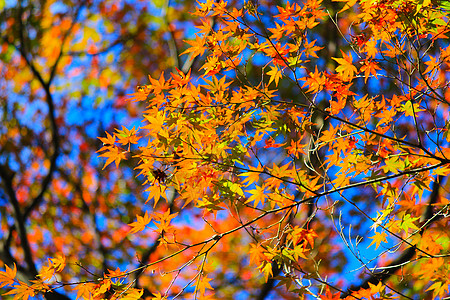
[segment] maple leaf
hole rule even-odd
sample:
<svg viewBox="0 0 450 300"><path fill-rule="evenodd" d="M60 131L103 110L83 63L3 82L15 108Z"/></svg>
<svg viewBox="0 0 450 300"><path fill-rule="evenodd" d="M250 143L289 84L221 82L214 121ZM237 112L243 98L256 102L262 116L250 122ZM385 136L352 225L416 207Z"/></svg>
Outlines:
<svg viewBox="0 0 450 300"><path fill-rule="evenodd" d="M76 299L82 298L85 299L89 299L93 298L90 296L93 294L93 290L95 285L91 283L82 283L84 284L76 285L73 289L73 290L77 290L77 294Z"/></svg>
<svg viewBox="0 0 450 300"><path fill-rule="evenodd" d="M146 86L140 86L137 88L137 92L131 94L127 94L127 96L129 96L128 100L137 102L138 101L146 101L150 93L150 89Z"/></svg>
<svg viewBox="0 0 450 300"><path fill-rule="evenodd" d="M305 82L303 86L301 87L309 86L308 92L312 93L316 93L322 90L325 85L326 81L326 77L324 76L322 72L319 72L317 66L315 66L315 71L313 72L309 72L309 76L301 79L305 81Z"/></svg>
<svg viewBox="0 0 450 300"><path fill-rule="evenodd" d="M195 41L184 40L184 42L185 42L192 46L180 54L181 55L185 54L190 53L192 52L193 54L190 58L190 60L192 60L196 57L200 55L201 56L207 49L207 47L205 47L206 38L205 37L201 38L196 34L195 33L196 39L195 37Z"/></svg>
<svg viewBox="0 0 450 300"><path fill-rule="evenodd" d="M270 66L271 68L271 70L266 74L270 75L269 81L268 84L269 86L272 81L275 81L275 86L278 86L279 79L282 78L282 69L280 69L276 66Z"/></svg>
<svg viewBox="0 0 450 300"><path fill-rule="evenodd" d="M172 219L176 217L179 213L170 214L170 209L167 210L167 211L163 213L155 212L153 215L155 220L155 224L157 228L158 229L154 230L160 234L166 233L171 231L172 226L169 225Z"/></svg>
<svg viewBox="0 0 450 300"><path fill-rule="evenodd" d="M98 156L101 157L106 157L108 158L103 168L101 169L103 170L110 164L113 162L115 162L117 168L119 165L121 160L126 159L126 156L124 151L119 150L119 148L117 147L110 147L102 154Z"/></svg>
<svg viewBox="0 0 450 300"><path fill-rule="evenodd" d="M250 190L248 191L251 195L246 202L246 203L249 202L254 201L254 207L258 207L257 206L261 201L261 203L263 206L267 197L267 196L265 192L265 188L264 187L256 186L256 189Z"/></svg>
<svg viewBox="0 0 450 300"><path fill-rule="evenodd" d="M52 266L55 270L56 272L60 272L65 268L66 264L66 259L64 255L57 255L57 257L52 259L51 260Z"/></svg>
<svg viewBox="0 0 450 300"><path fill-rule="evenodd" d="M256 167L249 166L249 171L240 174L237 176L245 177L243 176L247 177L246 179L242 181L242 184L246 184L246 186L248 186L259 180L261 173L264 172L264 167L262 167L259 163L258 167L254 168Z"/></svg>
<svg viewBox="0 0 450 300"><path fill-rule="evenodd" d="M429 72L433 71L438 68L440 63L438 58L434 58L433 56L429 56L430 60L423 63L428 66L427 67L423 73L425 74Z"/></svg>
<svg viewBox="0 0 450 300"><path fill-rule="evenodd" d="M250 244L251 249L249 250L250 258L250 263L255 263L256 265L260 265L263 260L265 259L265 254L264 256L265 249L259 243L257 244Z"/></svg>
<svg viewBox="0 0 450 300"><path fill-rule="evenodd" d="M368 248L373 244L377 245L376 246L375 251L378 248L381 242L387 242L386 239L387 235L384 231L380 233L374 233L376 234L371 237L368 237L372 239L372 240L371 244L366 248Z"/></svg>
<svg viewBox="0 0 450 300"><path fill-rule="evenodd" d="M365 77L365 82L366 84L369 77L369 75L374 75L376 79L377 77L378 79L377 75L376 70L381 70L381 68L375 63L377 62L369 61L365 61L364 65L362 66L360 70L363 71L364 71Z"/></svg>
<svg viewBox="0 0 450 300"><path fill-rule="evenodd" d="M111 135L107 132L105 132L107 136L106 138L100 137L97 138L103 143L103 147L99 150L96 152L102 152L108 149L113 146L114 146L116 138L115 135Z"/></svg>
<svg viewBox="0 0 450 300"><path fill-rule="evenodd" d="M138 289L132 288L131 290L130 288L126 294L121 296L120 299L125 300L136 300L141 299L141 297L143 294L144 290L142 289Z"/></svg>
<svg viewBox="0 0 450 300"><path fill-rule="evenodd" d="M119 267L115 270L109 270L108 268L106 276L110 278L119 278L127 276L124 274L128 271L121 271Z"/></svg>
<svg viewBox="0 0 450 300"><path fill-rule="evenodd" d="M433 298L437 296L441 298L448 294L449 290L449 283L446 282L446 283L438 281L436 282L435 282L426 290L429 291L433 290Z"/></svg>
<svg viewBox="0 0 450 300"><path fill-rule="evenodd" d="M336 70L341 76L343 81L350 81L354 78L354 74L357 73L357 68L353 65L352 60L352 56L350 52L347 56L341 49L341 52L343 56L343 58L331 58L340 64L336 69Z"/></svg>
<svg viewBox="0 0 450 300"><path fill-rule="evenodd" d="M406 112L405 113L405 116L410 116L412 117L419 112L424 111L424 109L421 109L419 103L416 103L412 104L412 101L407 101L406 103L402 104L402 107L398 110Z"/></svg>
<svg viewBox="0 0 450 300"><path fill-rule="evenodd" d="M148 77L151 83L151 85L150 85L152 89L154 94L159 94L164 90L168 89L170 86L170 81L166 81L164 75L164 71L163 71L160 76L159 80L157 80L153 79L150 75Z"/></svg>
<svg viewBox="0 0 450 300"><path fill-rule="evenodd" d="M200 295L204 295L207 289L213 290L213 289L209 282L213 279L206 277L208 276L203 276L197 285L196 288L200 293Z"/></svg>
<svg viewBox="0 0 450 300"><path fill-rule="evenodd" d="M145 191L150 193L149 194L148 197L145 203L148 203L149 200L153 198L154 202L153 207L157 207L156 206L162 196L164 199L168 199L166 197L166 192L165 194L166 187L164 186L155 184L146 189Z"/></svg>
<svg viewBox="0 0 450 300"><path fill-rule="evenodd" d="M4 295L15 295L14 298L15 299L27 300L29 297L33 297L36 295L36 291L30 286L29 286L25 283L21 281L19 281L19 285L17 286L13 289L8 292L3 294Z"/></svg>
<svg viewBox="0 0 450 300"><path fill-rule="evenodd" d="M377 42L375 39L371 39L365 43L364 46L364 50L367 54L367 59L374 58L378 52L377 47L376 49Z"/></svg>
<svg viewBox="0 0 450 300"><path fill-rule="evenodd" d="M0 288L5 286L8 285L12 286L15 282L16 273L17 273L16 265L14 263L12 269L7 265L5 265L5 271L0 271Z"/></svg>
<svg viewBox="0 0 450 300"><path fill-rule="evenodd" d="M313 57L318 58L316 52L322 49L324 47L314 46L317 40L310 41L312 42L305 41L304 48L305 46L305 53L306 57Z"/></svg>
<svg viewBox="0 0 450 300"><path fill-rule="evenodd" d="M55 270L52 265L50 259L49 260L49 265L43 267L38 275L39 277L40 278L45 281L51 280L53 278L55 271Z"/></svg>
<svg viewBox="0 0 450 300"><path fill-rule="evenodd" d="M279 148L279 147L284 145L285 144L275 143L275 140L271 137L269 137L269 138L265 140L265 144L264 148Z"/></svg>
<svg viewBox="0 0 450 300"><path fill-rule="evenodd" d="M145 114L144 117L149 124L140 128L144 129L148 129L151 134L155 134L155 135L160 132L162 128L166 118L164 112L158 112L155 114Z"/></svg>
<svg viewBox="0 0 450 300"><path fill-rule="evenodd" d="M269 37L273 40L277 41L285 36L285 27L280 25L277 23L275 23L276 28L268 28L268 30L273 34Z"/></svg>
<svg viewBox="0 0 450 300"><path fill-rule="evenodd" d="M257 268L264 274L265 282L267 282L269 278L273 276L272 264L271 263L267 261L263 261L263 263Z"/></svg>
<svg viewBox="0 0 450 300"><path fill-rule="evenodd" d="M117 133L117 135L119 138L118 142L122 144L122 145L131 144L137 144L138 141L141 137L136 136L136 131L135 127L129 130L124 126L122 126L122 130L116 129Z"/></svg>
<svg viewBox="0 0 450 300"><path fill-rule="evenodd" d="M419 228L413 223L417 220L421 218L418 217L414 218L409 214L405 214L402 218L400 225L400 228L404 230L405 232L409 232L409 229L418 230Z"/></svg>
<svg viewBox="0 0 450 300"><path fill-rule="evenodd" d="M320 298L322 300L340 300L340 292L334 293L331 292L328 286L327 285L325 295L321 295Z"/></svg>
<svg viewBox="0 0 450 300"><path fill-rule="evenodd" d="M385 166L383 166L383 171L387 173L390 172L396 173L401 172L404 168L404 162L401 160L395 157L392 157L385 160Z"/></svg>
<svg viewBox="0 0 450 300"><path fill-rule="evenodd" d="M154 293L154 297L151 298L151 300L159 300L168 299L166 298L168 297L164 296L158 292L154 292L153 295Z"/></svg>
<svg viewBox="0 0 450 300"><path fill-rule="evenodd" d="M345 3L344 7L337 13L340 13L352 7L356 4L358 0L334 0L332 1L341 2L345 2Z"/></svg>
<svg viewBox="0 0 450 300"><path fill-rule="evenodd" d="M130 223L129 226L132 227L130 231L130 233L135 233L144 230L149 223L150 223L152 219L151 216L148 215L148 212L146 212L144 216L144 217L137 215L136 214L137 221L135 222Z"/></svg>

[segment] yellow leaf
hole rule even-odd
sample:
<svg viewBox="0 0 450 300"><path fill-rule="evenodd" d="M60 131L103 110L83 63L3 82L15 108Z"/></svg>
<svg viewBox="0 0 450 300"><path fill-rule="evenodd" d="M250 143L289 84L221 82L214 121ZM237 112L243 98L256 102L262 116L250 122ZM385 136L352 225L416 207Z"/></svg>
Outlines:
<svg viewBox="0 0 450 300"><path fill-rule="evenodd" d="M264 187L256 186L256 189L255 189L248 191L251 195L246 202L246 203L249 202L254 201L254 207L257 207L258 203L260 202L264 205L266 198L265 189Z"/></svg>
<svg viewBox="0 0 450 300"><path fill-rule="evenodd" d="M129 224L132 228L130 231L130 233L135 233L141 231L145 229L147 224L150 223L151 219L152 219L148 214L148 212L146 212L144 216L144 217L137 215L136 214L137 220L138 221Z"/></svg>
<svg viewBox="0 0 450 300"><path fill-rule="evenodd" d="M248 186L259 180L260 176L260 175L264 170L264 168L260 165L256 168L250 166L248 172L245 172L238 175L240 176L244 176L248 177L246 179L242 181L242 184L246 184L246 186Z"/></svg>
<svg viewBox="0 0 450 300"><path fill-rule="evenodd" d="M372 240L371 244L366 248L368 248L373 244L374 244L375 242L376 246L375 250L376 249L378 248L381 242L387 242L386 240L387 234L384 232L380 232L382 233L376 233L374 236L370 237L368 237L372 239Z"/></svg>
<svg viewBox="0 0 450 300"><path fill-rule="evenodd" d="M343 56L343 58L333 58L335 57L331 58L340 64L339 65L336 69L336 70L341 76L343 81L350 81L354 78L354 73L357 73L357 69L352 63L352 56L351 54L347 55L341 50L341 52Z"/></svg>
<svg viewBox="0 0 450 300"><path fill-rule="evenodd" d="M344 6L338 13L340 13L354 6L357 2L357 0L334 0L332 1L341 2L346 2Z"/></svg>
<svg viewBox="0 0 450 300"><path fill-rule="evenodd" d="M261 272L263 272L265 279L266 283L268 281L269 277L271 277L273 276L272 265L270 262L265 261L257 268L259 268Z"/></svg>
<svg viewBox="0 0 450 300"><path fill-rule="evenodd" d="M0 271L0 287L2 287L8 285L12 285L15 283L14 278L16 277L16 273L17 269L16 270L16 265L14 264L12 269L6 265L5 266L5 272Z"/></svg>
<svg viewBox="0 0 450 300"><path fill-rule="evenodd" d="M34 289L25 283L21 281L19 281L20 286L14 287L16 288L2 295L15 295L14 298L15 299L27 300L30 297L34 297L36 293Z"/></svg>
<svg viewBox="0 0 450 300"><path fill-rule="evenodd" d="M268 84L269 86L272 81L275 81L276 86L278 86L279 79L282 78L282 73L280 69L279 70L277 66L271 66L271 69L268 73L267 71L267 75L271 75L270 76Z"/></svg>

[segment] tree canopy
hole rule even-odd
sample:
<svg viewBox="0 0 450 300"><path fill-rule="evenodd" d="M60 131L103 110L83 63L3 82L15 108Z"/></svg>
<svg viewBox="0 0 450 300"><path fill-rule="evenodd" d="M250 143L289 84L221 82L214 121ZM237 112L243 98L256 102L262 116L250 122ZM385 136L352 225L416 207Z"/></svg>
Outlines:
<svg viewBox="0 0 450 300"><path fill-rule="evenodd" d="M129 1L0 2L1 51L0 56L2 120L0 135L1 220L0 281L3 297L25 300L40 295L48 299L355 299L442 299L450 296L449 243L450 95L449 1L439 0L240 1Z"/></svg>

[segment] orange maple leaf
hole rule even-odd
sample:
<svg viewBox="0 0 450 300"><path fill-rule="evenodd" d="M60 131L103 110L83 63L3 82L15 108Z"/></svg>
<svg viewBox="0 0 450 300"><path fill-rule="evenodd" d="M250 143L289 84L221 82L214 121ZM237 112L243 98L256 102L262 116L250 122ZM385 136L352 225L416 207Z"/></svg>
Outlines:
<svg viewBox="0 0 450 300"><path fill-rule="evenodd" d="M376 79L377 77L378 79L377 75L376 70L381 70L381 69L377 64L376 62L372 61L367 61L367 59L361 69L359 70L364 71L365 78L365 82L366 84L369 77L369 75L374 75Z"/></svg>
<svg viewBox="0 0 450 300"><path fill-rule="evenodd" d="M368 237L372 239L372 240L371 244L367 247L368 249L371 245L375 244L376 246L375 250L376 249L378 248L381 242L387 242L386 240L387 234L384 232L380 232L382 233L375 233L372 237Z"/></svg>
<svg viewBox="0 0 450 300"><path fill-rule="evenodd" d="M343 58L331 58L340 64L336 69L336 71L340 74L343 81L351 81L353 78L355 73L357 73L357 68L353 65L352 60L352 56L350 52L347 56L341 49L341 52L343 56Z"/></svg>
<svg viewBox="0 0 450 300"><path fill-rule="evenodd" d="M135 233L144 230L149 223L150 223L152 219L151 216L148 215L148 212L146 212L144 216L144 217L137 215L136 214L137 220L137 221L129 224L132 228L130 231L130 233Z"/></svg>
<svg viewBox="0 0 450 300"><path fill-rule="evenodd" d="M129 130L124 126L122 124L122 130L116 129L118 128L114 129L118 132L116 134L119 138L118 142L122 144L122 145L131 144L137 144L138 141L141 137L136 136L137 131L136 131L135 127Z"/></svg>
<svg viewBox="0 0 450 300"><path fill-rule="evenodd" d="M170 86L170 81L166 81L164 77L164 71L163 71L160 76L159 80L154 79L149 75L148 77L151 83L150 87L152 88L154 94L159 94L164 90L168 89Z"/></svg>
<svg viewBox="0 0 450 300"><path fill-rule="evenodd" d="M100 137L97 138L103 143L103 147L99 150L98 149L97 153L100 152L104 151L113 146L114 146L116 138L115 135L111 135L107 132L105 132L107 136L106 138Z"/></svg>
<svg viewBox="0 0 450 300"><path fill-rule="evenodd" d="M65 268L66 264L66 259L64 255L57 255L57 257L50 260L53 268L54 268L56 272L60 272Z"/></svg>
<svg viewBox="0 0 450 300"><path fill-rule="evenodd" d="M336 293L332 293L329 288L328 286L327 286L325 295L321 295L320 298L322 300L340 300L340 292Z"/></svg>
<svg viewBox="0 0 450 300"><path fill-rule="evenodd" d="M278 86L278 81L279 83L280 78L282 78L282 68L281 70L276 66L271 66L271 69L268 73L267 71L267 75L271 75L270 76L268 84L269 86L271 82L275 81L275 85Z"/></svg>
<svg viewBox="0 0 450 300"><path fill-rule="evenodd" d="M182 40L185 42L192 46L179 55L181 55L193 52L192 53L194 54L190 57L190 60L193 60L195 57L203 55L204 53L207 49L207 47L205 47L206 38L201 38L196 34L195 33L196 39L192 41L186 40Z"/></svg>
<svg viewBox="0 0 450 300"><path fill-rule="evenodd" d="M83 283L85 284L81 284L74 287L73 290L77 290L77 294L76 299L82 298L83 299L91 299L95 285L96 284L90 283Z"/></svg>
<svg viewBox="0 0 450 300"><path fill-rule="evenodd" d="M12 286L15 282L16 273L17 271L16 266L14 263L12 269L7 265L5 265L5 272L1 271L0 272L0 288L5 286L8 285Z"/></svg>
<svg viewBox="0 0 450 300"><path fill-rule="evenodd" d="M261 173L265 170L263 169L265 168L260 165L259 164L257 168L250 166L248 171L240 174L237 176L243 176L247 177L246 179L242 181L242 184L246 184L246 186L248 186L259 180Z"/></svg>
<svg viewBox="0 0 450 300"><path fill-rule="evenodd" d="M120 148L117 147L111 147L107 149L107 151L100 155L98 156L101 157L106 157L108 158L102 170L106 168L107 166L113 162L115 162L117 168L119 165L121 160L126 158L125 152L118 149Z"/></svg>
<svg viewBox="0 0 450 300"><path fill-rule="evenodd" d="M30 286L29 286L25 283L21 281L19 281L19 286L16 286L15 289L11 290L3 295L15 295L14 298L15 299L27 300L29 297L33 297L36 295L36 291Z"/></svg>

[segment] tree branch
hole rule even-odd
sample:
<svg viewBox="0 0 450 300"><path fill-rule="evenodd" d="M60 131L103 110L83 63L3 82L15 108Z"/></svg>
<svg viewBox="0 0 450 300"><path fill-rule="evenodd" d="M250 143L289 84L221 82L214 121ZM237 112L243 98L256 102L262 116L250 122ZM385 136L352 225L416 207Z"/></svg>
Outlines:
<svg viewBox="0 0 450 300"><path fill-rule="evenodd" d="M341 295L341 298L344 298L348 296L353 292L361 289L365 289L369 288L369 283L375 285L380 282L384 282L389 279L392 275L415 256L417 249L416 247L411 247L406 249L402 254L379 272L374 272L365 280L361 284L356 286L352 286L347 289L347 292ZM422 227L419 233L422 235L426 229L434 222L440 218L433 218L433 206L437 201L439 195L440 183L443 179L441 175L433 184L432 192L429 199L427 208L423 215L424 219L430 221L426 225Z"/></svg>
<svg viewBox="0 0 450 300"><path fill-rule="evenodd" d="M23 58L33 74L40 83L45 92L47 105L49 110L49 117L51 125L52 137L53 153L50 160L50 167L41 185L41 189L38 195L32 200L30 205L25 210L25 212L21 216L25 221L32 211L42 202L44 193L46 192L53 178L53 174L56 169L56 163L60 150L60 138L56 122L55 109L53 97L50 88L50 81L46 82L33 63L29 58L25 48L23 32L24 28L22 21L22 9L20 9L20 13L17 19L20 30L20 46L13 45ZM7 43L8 39L3 38Z"/></svg>

